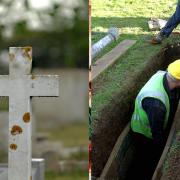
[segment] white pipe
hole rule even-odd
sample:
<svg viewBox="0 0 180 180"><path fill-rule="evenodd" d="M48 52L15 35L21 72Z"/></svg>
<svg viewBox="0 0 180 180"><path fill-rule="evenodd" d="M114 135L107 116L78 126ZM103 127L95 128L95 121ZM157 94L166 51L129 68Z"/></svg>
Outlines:
<svg viewBox="0 0 180 180"><path fill-rule="evenodd" d="M118 28L115 28L113 27L108 30L108 34L103 38L94 44L91 49L92 54L91 57L92 59L96 57L98 53L100 53L107 45L116 40L117 40L118 36L119 36L119 32Z"/></svg>

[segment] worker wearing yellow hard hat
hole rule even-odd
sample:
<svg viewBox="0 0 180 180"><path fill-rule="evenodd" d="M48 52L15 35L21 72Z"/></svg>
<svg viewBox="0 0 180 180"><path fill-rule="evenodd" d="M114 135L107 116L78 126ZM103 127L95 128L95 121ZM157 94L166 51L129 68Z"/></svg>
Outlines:
<svg viewBox="0 0 180 180"><path fill-rule="evenodd" d="M156 166L165 144L168 135L177 109L180 98L180 60L176 60L168 66L167 71L159 71L153 75L140 91L136 97L134 111L132 115L131 122L132 137L133 137L137 151L137 155L138 159L135 162L139 161L142 166L140 167L135 164L130 168L132 171L127 179L134 179L134 178L143 180L150 180L153 172Z"/></svg>
<svg viewBox="0 0 180 180"><path fill-rule="evenodd" d="M176 80L180 80L180 60L176 60L175 62L171 63L168 67L168 73Z"/></svg>

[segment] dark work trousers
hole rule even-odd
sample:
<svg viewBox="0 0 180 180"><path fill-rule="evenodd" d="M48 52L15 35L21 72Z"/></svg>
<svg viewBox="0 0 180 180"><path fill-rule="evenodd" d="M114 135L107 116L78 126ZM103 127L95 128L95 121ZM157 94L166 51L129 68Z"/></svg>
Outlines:
<svg viewBox="0 0 180 180"><path fill-rule="evenodd" d="M141 180L151 180L152 176L160 158L162 152L162 148L156 147L151 139L147 138L144 136L138 133L131 132L133 141L135 146L135 151L134 160L130 167L128 171L126 180L136 180L134 179Z"/></svg>
<svg viewBox="0 0 180 180"><path fill-rule="evenodd" d="M163 34L164 35L168 37L170 35L174 28L178 27L177 26L180 22L180 0L178 0L178 2L175 13L173 14L171 18L169 18L169 19L165 26L161 31Z"/></svg>

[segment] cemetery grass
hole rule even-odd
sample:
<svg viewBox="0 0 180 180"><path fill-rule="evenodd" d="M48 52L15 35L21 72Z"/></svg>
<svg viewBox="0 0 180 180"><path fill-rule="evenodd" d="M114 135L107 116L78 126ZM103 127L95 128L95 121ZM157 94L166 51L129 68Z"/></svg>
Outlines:
<svg viewBox="0 0 180 180"><path fill-rule="evenodd" d="M142 70L145 64L154 56L158 53L160 49L168 43L172 43L179 42L180 38L174 34L169 38L164 41L161 45L152 46L148 41L159 31L149 31L147 21L152 17L157 18L168 19L172 14L175 10L177 1L175 0L170 1L168 0L151 0L153 1L145 0L143 2L139 0L120 0L122 1L112 0L111 1L105 0L100 1L96 0L92 0L92 43L96 42L103 37L107 31L109 27L117 27L121 30L121 34L118 40L107 47L93 62L97 60L100 57L108 52L119 43L124 40L127 39L137 40L136 44L131 47L125 54L118 59L114 65L110 67L94 80L93 83L92 113L93 125L99 120L100 113L105 105L109 104L114 96L120 91L123 86L134 73ZM177 27L175 31L179 31L180 29Z"/></svg>
<svg viewBox="0 0 180 180"><path fill-rule="evenodd" d="M49 172L46 172L46 180L87 180L88 178L88 170L86 171L74 170L73 172L60 173L56 174L58 173Z"/></svg>
<svg viewBox="0 0 180 180"><path fill-rule="evenodd" d="M56 128L51 131L49 131L50 135L49 139L53 141L58 141L62 142L65 147L82 146L87 146L88 144L88 124L84 122L77 122L75 123L63 124Z"/></svg>
<svg viewBox="0 0 180 180"><path fill-rule="evenodd" d="M88 145L88 132L87 123L81 122L77 122L75 123L63 124L59 127L56 128L51 131L48 131L50 135L49 139L53 141L58 141L62 142L64 147L71 147L76 146L87 147ZM83 171L78 169L74 169L74 170L70 172L56 173L50 172L46 172L46 180L84 180L88 179L88 169L87 171ZM69 157L64 159L83 160L87 160L88 162L88 151L86 152L80 152L74 153Z"/></svg>
<svg viewBox="0 0 180 180"><path fill-rule="evenodd" d="M63 145L63 146L67 148L67 147L71 148L72 147L77 147L88 148L88 127L87 123L83 122L78 122L74 123L62 124L58 127L54 129L47 130L43 129L40 129L41 132L48 132L49 136L48 140L49 139L51 141L60 141ZM70 160L87 160L88 162L88 150L86 151L81 151L73 153L72 153L70 157L69 157L63 159Z"/></svg>

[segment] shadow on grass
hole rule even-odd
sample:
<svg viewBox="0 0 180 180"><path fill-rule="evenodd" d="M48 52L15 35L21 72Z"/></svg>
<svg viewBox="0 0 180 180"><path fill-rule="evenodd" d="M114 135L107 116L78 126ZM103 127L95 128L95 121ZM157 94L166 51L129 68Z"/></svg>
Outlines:
<svg viewBox="0 0 180 180"><path fill-rule="evenodd" d="M148 18L140 17L137 18L133 17L127 17L123 18L117 17L92 17L92 29L97 27L101 27L107 29L109 29L111 27L116 27L120 29L126 27L131 28L138 27L143 29L147 31L148 29L148 24L147 26ZM93 30L92 37L92 42L95 41L97 40L95 39L101 39L105 34L105 32L96 31L95 33Z"/></svg>
<svg viewBox="0 0 180 180"><path fill-rule="evenodd" d="M105 29L109 29L111 27L116 27L120 29L122 28L126 28L130 29L134 28L138 28L140 32L138 33L142 33L144 31L148 31L150 32L148 25L148 20L149 22L150 18L144 17L140 16L142 17L92 17L92 29L100 27ZM92 32L92 41L96 41L96 39L99 39L103 37L106 33L104 32L99 32L101 31L97 29L95 33L95 31ZM167 19L169 18L165 18L163 19ZM136 34L133 35L136 36Z"/></svg>

